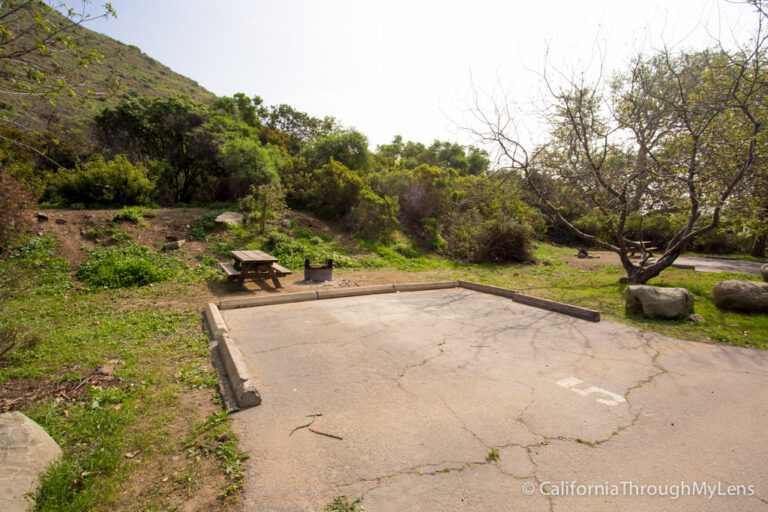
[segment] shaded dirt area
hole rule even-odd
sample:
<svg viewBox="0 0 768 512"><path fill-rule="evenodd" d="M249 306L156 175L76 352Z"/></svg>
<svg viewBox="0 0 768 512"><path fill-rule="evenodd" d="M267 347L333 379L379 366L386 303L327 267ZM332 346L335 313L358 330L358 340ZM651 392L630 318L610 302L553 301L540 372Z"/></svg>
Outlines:
<svg viewBox="0 0 768 512"><path fill-rule="evenodd" d="M577 255L578 250L574 248L572 254L569 254L562 259L565 263L574 268L582 270L596 271L607 265L610 266L622 266L617 254L609 251L589 251L589 257L585 258L578 258Z"/></svg>

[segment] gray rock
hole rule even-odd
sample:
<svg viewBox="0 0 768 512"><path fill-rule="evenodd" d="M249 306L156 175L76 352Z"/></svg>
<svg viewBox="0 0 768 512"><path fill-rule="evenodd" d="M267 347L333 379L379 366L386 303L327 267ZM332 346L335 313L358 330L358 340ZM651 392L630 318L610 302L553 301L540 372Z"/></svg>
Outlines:
<svg viewBox="0 0 768 512"><path fill-rule="evenodd" d="M768 313L768 283L763 283L755 281L736 280L720 281L714 285L712 294L713 302L719 307L725 309L747 312Z"/></svg>
<svg viewBox="0 0 768 512"><path fill-rule="evenodd" d="M219 224L232 225L241 225L243 222L243 215L239 213L235 212L225 212L216 217L215 223Z"/></svg>
<svg viewBox="0 0 768 512"><path fill-rule="evenodd" d="M705 319L702 315L698 314L692 314L688 316L687 320L697 324L702 324L707 323Z"/></svg>
<svg viewBox="0 0 768 512"><path fill-rule="evenodd" d="M36 215L38 222L45 222L49 220L49 216L48 215L41 212L37 212Z"/></svg>
<svg viewBox="0 0 768 512"><path fill-rule="evenodd" d="M60 218L56 218L55 221L56 224L63 225L67 223L66 219Z"/></svg>
<svg viewBox="0 0 768 512"><path fill-rule="evenodd" d="M288 229L291 227L291 220L287 218L280 220L281 225L285 228Z"/></svg>
<svg viewBox="0 0 768 512"><path fill-rule="evenodd" d="M626 287L625 296L627 309L632 312L637 313L649 318L673 319L683 315L690 315L693 311L694 297L691 292L683 288L665 288L643 285L634 285Z"/></svg>
<svg viewBox="0 0 768 512"><path fill-rule="evenodd" d="M185 240L183 238L182 240L178 240L164 244L162 248L163 251L175 250L179 249L185 244Z"/></svg>
<svg viewBox="0 0 768 512"><path fill-rule="evenodd" d="M764 281L768 282L768 263L761 266L761 273Z"/></svg>
<svg viewBox="0 0 768 512"><path fill-rule="evenodd" d="M23 512L30 509L31 503L26 497L27 493L34 492L39 484L39 475L52 462L61 457L62 451L53 439L36 423L17 411L0 414L0 509L4 512Z"/></svg>

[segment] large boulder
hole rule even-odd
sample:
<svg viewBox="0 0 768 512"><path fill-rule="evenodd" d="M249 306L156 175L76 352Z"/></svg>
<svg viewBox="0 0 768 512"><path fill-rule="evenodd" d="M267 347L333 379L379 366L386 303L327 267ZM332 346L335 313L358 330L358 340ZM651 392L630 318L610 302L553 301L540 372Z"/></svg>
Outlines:
<svg viewBox="0 0 768 512"><path fill-rule="evenodd" d="M239 213L235 212L225 212L216 217L215 223L219 224L223 224L228 226L241 225L243 222L243 215Z"/></svg>
<svg viewBox="0 0 768 512"><path fill-rule="evenodd" d="M17 411L0 414L0 509L4 512L23 512L30 509L31 502L26 498L26 494L34 492L39 484L39 474L52 462L61 457L62 451L53 439L36 423Z"/></svg>
<svg viewBox="0 0 768 512"><path fill-rule="evenodd" d="M747 312L768 313L768 283L754 281L736 280L729 280L716 283L713 289L712 295L713 301L718 307L725 309Z"/></svg>
<svg viewBox="0 0 768 512"><path fill-rule="evenodd" d="M693 313L694 297L689 290L682 288L665 288L643 285L633 285L627 287L625 291L626 306L629 311L640 314L649 318L673 319Z"/></svg>
<svg viewBox="0 0 768 512"><path fill-rule="evenodd" d="M764 281L768 282L768 263L767 263L761 266L761 273Z"/></svg>

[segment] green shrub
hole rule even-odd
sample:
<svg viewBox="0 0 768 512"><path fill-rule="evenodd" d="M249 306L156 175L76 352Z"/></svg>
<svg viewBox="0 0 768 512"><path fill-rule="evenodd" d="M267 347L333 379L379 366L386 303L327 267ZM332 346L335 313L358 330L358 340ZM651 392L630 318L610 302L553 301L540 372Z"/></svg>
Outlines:
<svg viewBox="0 0 768 512"><path fill-rule="evenodd" d="M359 264L350 257L340 253L338 248L331 243L325 241L318 237L315 243L293 238L285 233L276 230L268 233L266 240L262 247L267 252L279 259L280 263L286 267L294 269L303 268L305 259L309 258L312 262L324 262L328 259L333 259L335 268L359 268Z"/></svg>
<svg viewBox="0 0 768 512"><path fill-rule="evenodd" d="M177 275L187 266L178 260L156 252L145 246L134 244L124 246L99 248L90 251L88 259L79 266L77 273L77 277L91 287L116 288L126 288L146 285L150 283L161 282Z"/></svg>
<svg viewBox="0 0 768 512"><path fill-rule="evenodd" d="M709 232L693 240L690 247L693 251L712 254L731 254L745 252L749 249L751 240L748 234L741 231L742 226L726 223Z"/></svg>
<svg viewBox="0 0 768 512"><path fill-rule="evenodd" d="M314 171L312 187L310 191L309 208L323 218L339 218L347 214L356 202L363 188L363 180L361 176L332 158L329 163Z"/></svg>
<svg viewBox="0 0 768 512"><path fill-rule="evenodd" d="M386 196L382 197L374 193L371 189L366 187L362 191L357 203L351 210L348 219L355 232L364 238L386 240L390 239L393 232L399 225L397 218L399 207L397 198Z"/></svg>
<svg viewBox="0 0 768 512"><path fill-rule="evenodd" d="M147 169L141 164L132 165L124 155L118 155L111 161L106 161L100 156L95 160L79 165L75 170L62 173L55 178L54 183L55 192L63 204L68 205L80 203L92 206L97 204L112 207L127 205L145 205L150 203L150 196L154 188L154 183L147 177Z"/></svg>
<svg viewBox="0 0 768 512"><path fill-rule="evenodd" d="M213 229L216 217L222 212L216 211L202 215L199 217L190 231L189 240L205 240L207 236L207 232Z"/></svg>
<svg viewBox="0 0 768 512"><path fill-rule="evenodd" d="M503 263L508 262L528 262L533 261L530 243L532 228L513 219L500 216L489 218L484 218L475 210L470 210L452 221L446 230L446 245L445 252L453 258L473 262Z"/></svg>
<svg viewBox="0 0 768 512"><path fill-rule="evenodd" d="M153 210L140 206L132 206L130 207L125 207L117 214L113 218L113 222L119 222L126 221L138 224L142 218L153 218L157 215Z"/></svg>
<svg viewBox="0 0 768 512"><path fill-rule="evenodd" d="M425 232L425 241L432 250L437 251L443 251L446 247L446 241L440 234L436 218L423 218L422 222Z"/></svg>
<svg viewBox="0 0 768 512"><path fill-rule="evenodd" d="M119 231L115 233L110 237L111 242L117 245L121 245L126 243L132 240L133 236L132 234L126 231Z"/></svg>

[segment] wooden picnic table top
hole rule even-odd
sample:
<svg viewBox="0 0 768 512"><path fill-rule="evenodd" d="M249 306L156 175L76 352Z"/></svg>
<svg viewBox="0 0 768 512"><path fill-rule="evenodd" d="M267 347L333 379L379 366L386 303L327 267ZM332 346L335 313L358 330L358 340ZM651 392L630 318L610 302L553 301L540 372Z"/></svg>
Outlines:
<svg viewBox="0 0 768 512"><path fill-rule="evenodd" d="M243 250L239 251L231 251L231 253L238 262L249 263L255 262L260 263L277 263L278 259L262 251L256 250Z"/></svg>

